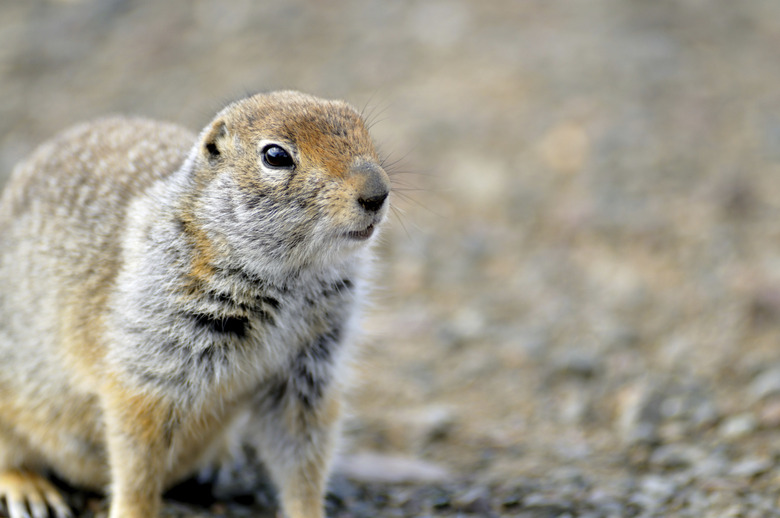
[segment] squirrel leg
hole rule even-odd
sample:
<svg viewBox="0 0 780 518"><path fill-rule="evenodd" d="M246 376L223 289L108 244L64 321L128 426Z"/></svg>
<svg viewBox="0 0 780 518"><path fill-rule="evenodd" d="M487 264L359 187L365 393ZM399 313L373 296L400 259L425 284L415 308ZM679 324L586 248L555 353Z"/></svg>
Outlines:
<svg viewBox="0 0 780 518"><path fill-rule="evenodd" d="M292 397L273 402L266 401L262 410L253 416L259 426L254 442L279 492L282 512L286 518L324 518L324 498L331 459L341 411L340 393L325 395L318 405L312 407L310 402L305 403Z"/></svg>
<svg viewBox="0 0 780 518"><path fill-rule="evenodd" d="M112 484L109 518L155 518L159 515L166 464L173 432L173 414L170 405L148 393L141 394L126 390L116 384L105 390L103 399Z"/></svg>

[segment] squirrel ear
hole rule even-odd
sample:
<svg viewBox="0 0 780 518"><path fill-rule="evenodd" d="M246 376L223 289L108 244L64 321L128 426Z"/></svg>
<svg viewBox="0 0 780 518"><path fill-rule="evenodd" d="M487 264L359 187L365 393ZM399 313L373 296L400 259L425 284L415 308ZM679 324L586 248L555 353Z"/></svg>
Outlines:
<svg viewBox="0 0 780 518"><path fill-rule="evenodd" d="M224 149L225 139L227 136L227 131L225 123L221 120L217 120L212 125L204 141L203 148L209 160L214 160L219 158L223 149Z"/></svg>

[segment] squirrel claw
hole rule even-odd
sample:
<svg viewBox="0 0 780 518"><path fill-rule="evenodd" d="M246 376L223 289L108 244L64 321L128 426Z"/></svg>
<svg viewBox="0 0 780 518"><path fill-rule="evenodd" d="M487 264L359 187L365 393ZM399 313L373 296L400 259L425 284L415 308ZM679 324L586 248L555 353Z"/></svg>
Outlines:
<svg viewBox="0 0 780 518"><path fill-rule="evenodd" d="M0 499L5 501L9 518L48 518L52 516L49 512L49 508L54 512L53 516L57 518L72 518L72 512L63 499L59 492L52 484L36 473L22 470L8 470L0 474Z"/></svg>

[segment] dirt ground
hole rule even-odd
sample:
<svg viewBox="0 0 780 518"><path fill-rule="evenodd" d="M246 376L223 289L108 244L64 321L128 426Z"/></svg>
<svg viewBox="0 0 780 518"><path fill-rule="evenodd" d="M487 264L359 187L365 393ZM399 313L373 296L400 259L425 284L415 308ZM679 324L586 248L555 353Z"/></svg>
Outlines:
<svg viewBox="0 0 780 518"><path fill-rule="evenodd" d="M392 165L394 215L379 244L374 303L368 315L344 447L327 505L331 516L756 517L780 516L780 28L780 1L658 0L491 1L439 0L293 2L74 0L66 1L8 0L0 3L0 179L40 142L73 123L109 113L130 113L179 122L197 131L226 102L253 91L289 88L345 99L366 110L377 141ZM249 496L208 502L168 503L167 516L261 516L273 497L250 484ZM73 493L71 499L85 517L105 513L102 497Z"/></svg>

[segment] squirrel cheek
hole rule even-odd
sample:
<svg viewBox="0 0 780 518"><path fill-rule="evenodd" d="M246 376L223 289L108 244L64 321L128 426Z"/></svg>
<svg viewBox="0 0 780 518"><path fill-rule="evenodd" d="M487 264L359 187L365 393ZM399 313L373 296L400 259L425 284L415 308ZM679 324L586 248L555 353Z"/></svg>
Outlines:
<svg viewBox="0 0 780 518"><path fill-rule="evenodd" d="M326 209L326 212L335 225L340 226L349 225L354 219L356 215L351 209L351 205L347 199L341 197L330 200Z"/></svg>

